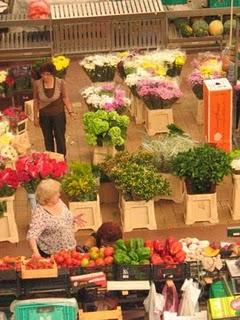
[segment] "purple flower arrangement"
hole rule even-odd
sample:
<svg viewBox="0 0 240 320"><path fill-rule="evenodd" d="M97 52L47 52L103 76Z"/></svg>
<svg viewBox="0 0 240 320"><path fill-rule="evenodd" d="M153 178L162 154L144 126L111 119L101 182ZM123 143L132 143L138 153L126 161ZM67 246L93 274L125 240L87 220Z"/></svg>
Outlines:
<svg viewBox="0 0 240 320"><path fill-rule="evenodd" d="M161 109L168 108L182 96L182 93L177 83L175 82L163 79L153 79L149 78L151 79L142 80L137 83L137 92L139 96L143 99L147 106L151 109Z"/></svg>

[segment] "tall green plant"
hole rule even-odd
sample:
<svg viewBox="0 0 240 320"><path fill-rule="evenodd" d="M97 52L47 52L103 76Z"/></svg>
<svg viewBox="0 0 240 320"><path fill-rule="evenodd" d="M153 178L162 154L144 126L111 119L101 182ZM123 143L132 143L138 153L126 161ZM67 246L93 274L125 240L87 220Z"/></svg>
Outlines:
<svg viewBox="0 0 240 320"><path fill-rule="evenodd" d="M70 164L68 173L64 176L61 182L63 191L68 195L71 201L89 201L96 200L96 196L98 189L98 184L96 178L93 173L91 165L86 163L82 163L78 161L75 161Z"/></svg>
<svg viewBox="0 0 240 320"><path fill-rule="evenodd" d="M192 194L193 193L209 193L211 190L213 185L215 185L222 181L225 175L229 174L231 171L230 163L230 159L229 155L222 150L214 147L207 144L204 144L184 152L179 153L176 157L172 159L171 165L173 173L178 176L186 179L190 184Z"/></svg>

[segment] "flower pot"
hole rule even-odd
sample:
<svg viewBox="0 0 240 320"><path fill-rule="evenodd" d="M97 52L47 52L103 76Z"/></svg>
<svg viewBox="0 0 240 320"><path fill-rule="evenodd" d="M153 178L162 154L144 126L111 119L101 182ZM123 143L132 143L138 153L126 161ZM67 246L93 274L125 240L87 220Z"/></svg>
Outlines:
<svg viewBox="0 0 240 320"><path fill-rule="evenodd" d="M161 173L162 177L166 179L168 181L170 188L171 194L169 195L163 195L155 197L155 199L153 200L157 201L161 199L170 200L174 201L176 203L181 203L184 199L184 195L185 191L184 184L183 180L178 177L173 175L169 173Z"/></svg>
<svg viewBox="0 0 240 320"><path fill-rule="evenodd" d="M116 153L117 152L114 146L96 146L94 147L93 156L93 164L96 165L100 163L104 162L107 156L114 156Z"/></svg>
<svg viewBox="0 0 240 320"><path fill-rule="evenodd" d="M99 228L102 223L102 218L100 210L100 206L99 195L97 195L97 200L93 201L77 202L69 202L69 208L73 215L75 217L81 214L83 214L83 218L86 222L86 224L82 227L78 226L80 225L75 224L74 229L75 227L75 232L81 229L90 229L95 231Z"/></svg>
<svg viewBox="0 0 240 320"><path fill-rule="evenodd" d="M29 203L32 210L34 210L37 204L36 200L36 196L35 193L27 193L27 198Z"/></svg>
<svg viewBox="0 0 240 320"><path fill-rule="evenodd" d="M156 230L157 226L155 217L154 202L153 200L147 201L149 202L143 200L137 201L126 201L122 195L120 195L119 200L119 207L121 215L121 219L123 227L124 232L128 232L134 230L132 229L146 228L150 230Z"/></svg>
<svg viewBox="0 0 240 320"><path fill-rule="evenodd" d="M173 117L173 112L171 108L169 109L162 109L150 110L146 105L144 109L145 115L145 128L149 136L155 135L157 133L162 133L167 132L169 131L167 127L170 124L174 122Z"/></svg>
<svg viewBox="0 0 240 320"><path fill-rule="evenodd" d="M101 203L117 203L119 198L119 194L118 191L115 186L114 182L104 182L100 184L100 188L99 192L100 200Z"/></svg>
<svg viewBox="0 0 240 320"><path fill-rule="evenodd" d="M2 197L0 198L0 202L1 204L5 203L6 212L5 209L3 213L0 217L0 231L1 229L0 238L0 242L3 241L8 241L12 243L17 243L19 240L18 232L17 227L15 220L15 218L13 206L14 196L9 196L11 197Z"/></svg>
<svg viewBox="0 0 240 320"><path fill-rule="evenodd" d="M240 220L240 204L239 200L240 192L240 174L234 174L232 175L233 181L233 185L232 196L231 205L230 209L232 218L234 220Z"/></svg>
<svg viewBox="0 0 240 320"><path fill-rule="evenodd" d="M196 222L204 222L217 223L219 222L217 208L217 199L216 192L212 193L204 194L186 194L185 205L185 224L190 225Z"/></svg>

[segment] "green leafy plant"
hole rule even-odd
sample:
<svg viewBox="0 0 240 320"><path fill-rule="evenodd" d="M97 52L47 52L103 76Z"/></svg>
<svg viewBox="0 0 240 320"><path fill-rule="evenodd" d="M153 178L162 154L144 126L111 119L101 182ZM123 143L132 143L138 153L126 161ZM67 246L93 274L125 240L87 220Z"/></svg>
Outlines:
<svg viewBox="0 0 240 320"><path fill-rule="evenodd" d="M98 183L96 177L93 172L90 164L77 161L70 163L69 171L63 178L61 182L63 191L68 195L71 201L91 201L96 200L97 196L98 187Z"/></svg>
<svg viewBox="0 0 240 320"><path fill-rule="evenodd" d="M155 167L152 162L152 157L150 154L142 152L130 154L128 152L124 152L119 154L114 158L108 160L102 164L103 171L114 181L117 187L122 193L126 200L143 200L148 201L152 199L158 195L169 194L169 185L167 181L162 177Z"/></svg>
<svg viewBox="0 0 240 320"><path fill-rule="evenodd" d="M153 162L161 172L167 173L171 173L171 161L176 157L178 153L183 152L195 147L197 144L191 137L185 134L183 130L174 125L170 125L169 128L170 130L168 134L160 136L156 138L152 138L148 136L146 136L142 144L143 149L153 154Z"/></svg>
<svg viewBox="0 0 240 320"><path fill-rule="evenodd" d="M225 175L229 174L231 171L230 163L230 159L229 155L222 150L208 144L204 144L184 152L179 153L176 157L173 158L171 164L172 168L172 172L177 176L185 178L187 185L189 193L208 193L213 191L215 185L222 181Z"/></svg>
<svg viewBox="0 0 240 320"><path fill-rule="evenodd" d="M86 133L86 139L88 144L93 145L99 144L100 146L105 145L120 146L124 145L124 140L126 136L128 124L129 124L129 120L128 116L124 115L120 115L115 111L108 112L103 110L99 110L95 112L88 112L84 113L83 118L84 129Z"/></svg>
<svg viewBox="0 0 240 320"><path fill-rule="evenodd" d="M1 201L0 204L0 218L4 216L4 214L7 210L7 202L5 201Z"/></svg>

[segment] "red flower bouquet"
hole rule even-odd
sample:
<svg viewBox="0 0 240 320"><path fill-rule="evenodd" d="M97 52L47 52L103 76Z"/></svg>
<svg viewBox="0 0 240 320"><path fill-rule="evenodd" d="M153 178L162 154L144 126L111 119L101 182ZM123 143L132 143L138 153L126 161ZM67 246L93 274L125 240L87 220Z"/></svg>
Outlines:
<svg viewBox="0 0 240 320"><path fill-rule="evenodd" d="M12 131L15 132L19 123L20 122L26 119L27 119L27 114L24 112L20 110L22 109L15 107L8 107L2 111L3 115L8 119L9 123L9 125Z"/></svg>
<svg viewBox="0 0 240 320"><path fill-rule="evenodd" d="M16 172L17 171L10 168L6 168L0 171L0 197L8 197L13 195L19 185L19 181L18 176Z"/></svg>
<svg viewBox="0 0 240 320"><path fill-rule="evenodd" d="M29 155L20 156L16 162L16 169L17 173L20 183L25 189L29 193L35 193L36 188L38 184L42 179L51 178L56 180L62 177L67 171L67 165L65 161L58 161L55 159L51 159L48 154L39 152L35 152Z"/></svg>

